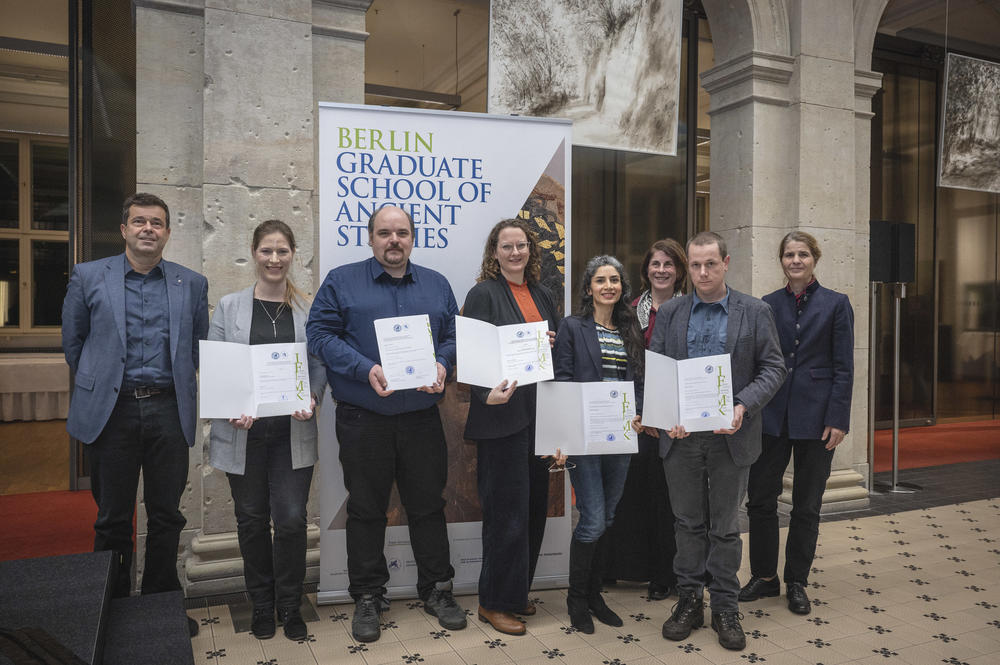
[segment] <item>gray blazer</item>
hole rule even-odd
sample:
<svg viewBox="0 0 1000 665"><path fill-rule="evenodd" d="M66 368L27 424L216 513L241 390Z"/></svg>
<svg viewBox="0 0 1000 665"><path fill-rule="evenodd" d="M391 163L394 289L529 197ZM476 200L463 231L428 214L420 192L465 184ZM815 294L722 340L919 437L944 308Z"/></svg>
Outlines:
<svg viewBox="0 0 1000 665"><path fill-rule="evenodd" d="M785 367L771 308L760 300L730 288L726 350L731 356L732 382L735 402L743 405L746 409L741 428L733 435L725 435L734 462L739 466L748 466L756 460L761 450L762 419L759 414L782 385L787 372ZM659 308L649 346L650 350L679 360L688 358L687 335L693 299L692 294L667 301ZM661 430L659 455L665 458L674 440Z"/></svg>
<svg viewBox="0 0 1000 665"><path fill-rule="evenodd" d="M208 340L248 344L254 303L253 298L254 286L226 295L221 298L212 317ZM214 468L241 476L245 471L247 430L235 428L224 419L211 419L209 464ZM292 466L296 469L312 466L318 460L317 441L317 420L315 416L307 421L300 421L290 416L291 420L291 448ZM311 392L317 396L317 408L327 384L325 369L321 361L314 356L309 355L309 372ZM296 342L306 342L305 325L308 314L308 309L292 308Z"/></svg>

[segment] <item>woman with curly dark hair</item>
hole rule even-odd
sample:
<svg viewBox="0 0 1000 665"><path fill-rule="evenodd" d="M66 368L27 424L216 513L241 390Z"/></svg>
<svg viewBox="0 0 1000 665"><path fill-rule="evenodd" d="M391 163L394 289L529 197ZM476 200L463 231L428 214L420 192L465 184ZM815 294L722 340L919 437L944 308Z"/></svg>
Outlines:
<svg viewBox="0 0 1000 665"><path fill-rule="evenodd" d="M644 351L643 337L634 311L629 304L630 289L622 264L614 257L603 255L589 259L583 274L579 314L565 318L558 332L553 353L556 380L582 382L611 381L635 381L637 412L641 412ZM580 517L573 534L570 550L569 589L567 599L568 613L573 627L585 633L595 632L591 614L607 625L622 626L622 619L606 605L601 595L601 581L609 543L606 530L613 522L617 505L622 494L631 456L627 454L571 455L567 463Z"/></svg>
<svg viewBox="0 0 1000 665"><path fill-rule="evenodd" d="M505 381L492 389L472 387L465 437L476 442L478 491L483 515L482 537L483 558L479 584L479 618L501 632L514 635L524 634L525 626L514 614L533 615L536 609L527 599L542 543L547 511L549 476L546 463L534 455L535 409L536 386L517 387L516 381L510 384ZM524 220L508 219L497 223L488 235L478 282L468 293L462 312L464 316L499 325L547 321L550 332L555 330L560 319L553 295L540 283L541 257L537 236Z"/></svg>

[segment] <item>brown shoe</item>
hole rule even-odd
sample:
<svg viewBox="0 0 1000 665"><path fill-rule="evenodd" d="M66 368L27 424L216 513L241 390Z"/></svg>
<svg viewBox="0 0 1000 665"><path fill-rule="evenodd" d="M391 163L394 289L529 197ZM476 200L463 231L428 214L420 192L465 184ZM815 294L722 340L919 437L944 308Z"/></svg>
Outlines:
<svg viewBox="0 0 1000 665"><path fill-rule="evenodd" d="M512 613L498 610L489 610L479 605L478 612L478 617L480 621L488 623L499 632L511 635L523 635L526 631L525 625L515 617Z"/></svg>
<svg viewBox="0 0 1000 665"><path fill-rule="evenodd" d="M523 609L514 613L524 616L534 616L537 611L536 607L533 603L529 601L527 605Z"/></svg>

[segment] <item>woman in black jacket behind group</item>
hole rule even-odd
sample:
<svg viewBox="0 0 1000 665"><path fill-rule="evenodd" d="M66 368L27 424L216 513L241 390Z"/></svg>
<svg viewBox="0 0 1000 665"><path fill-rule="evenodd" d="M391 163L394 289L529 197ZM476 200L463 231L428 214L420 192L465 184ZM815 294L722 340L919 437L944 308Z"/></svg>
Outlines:
<svg viewBox="0 0 1000 665"><path fill-rule="evenodd" d="M546 462L534 454L536 387L532 385L522 387L504 382L492 389L472 387L465 437L476 442L478 491L483 515L482 540L483 558L479 584L479 618L503 633L518 635L525 633L525 626L515 615L534 615L535 608L527 599L541 547L547 513L549 478ZM497 326L547 320L549 330L554 332L560 319L552 294L540 283L541 259L537 236L522 219L508 219L498 223L489 234L477 283L468 293L462 312L464 316L488 322Z"/></svg>

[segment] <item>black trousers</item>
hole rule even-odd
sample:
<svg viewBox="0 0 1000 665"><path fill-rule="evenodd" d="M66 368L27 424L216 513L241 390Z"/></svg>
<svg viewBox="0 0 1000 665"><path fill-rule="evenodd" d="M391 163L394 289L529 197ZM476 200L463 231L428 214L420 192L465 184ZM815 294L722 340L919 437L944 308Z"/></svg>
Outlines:
<svg viewBox="0 0 1000 665"><path fill-rule="evenodd" d="M763 434L761 455L751 468L748 483L749 553L752 575L760 577L771 577L777 574L779 535L777 502L782 490L782 478L791 456L793 456L794 480L792 494L792 507L785 551L784 581L806 584L815 553L823 494L830 474L833 450L826 450L824 441L808 439L791 439L786 436L777 437Z"/></svg>
<svg viewBox="0 0 1000 665"><path fill-rule="evenodd" d="M244 563L244 575L248 592L255 608L297 608L300 604L306 565L307 535L307 504L313 471L313 466L297 469L292 468L290 437L290 419L287 415L258 419L248 433L244 475L227 474L234 501L239 543ZM271 529L272 519L274 524L273 541Z"/></svg>
<svg viewBox="0 0 1000 665"><path fill-rule="evenodd" d="M450 563L449 544L444 512L443 493L447 477L447 446L437 407L389 416L379 414L341 402L336 409L336 427L345 484L348 491L346 537L348 559L349 593L356 599L366 593L383 594L390 576L384 554L386 515L392 486L395 481L407 519L411 544L418 571L417 590L421 599L426 599L436 583L451 580L455 573Z"/></svg>
<svg viewBox="0 0 1000 665"><path fill-rule="evenodd" d="M140 470L143 476L145 509L147 513L147 532L141 591L145 594L181 589L176 570L180 533L187 522L178 507L185 488L188 474L188 447L180 424L175 395L170 391L142 399L124 395L120 397L103 431L91 445L91 490L98 507L98 516L95 525L95 551L112 550L119 554L120 568L113 593L115 597L128 596L131 589L131 566L133 549L132 528Z"/></svg>
<svg viewBox="0 0 1000 665"><path fill-rule="evenodd" d="M506 437L477 441L477 470L478 492L483 515L482 536L483 559L479 581L479 601L483 607L492 610L519 611L525 608L542 544L547 516L549 483L548 462L534 455L534 422L522 430Z"/></svg>
<svg viewBox="0 0 1000 665"><path fill-rule="evenodd" d="M659 440L644 433L638 437L638 452L631 459L623 493L618 505L614 522L609 529L609 552L605 573L607 577L635 581L650 581L664 587L676 587L676 576L673 569L673 561L677 551L674 528L675 519L670 501L662 460L659 456Z"/></svg>

